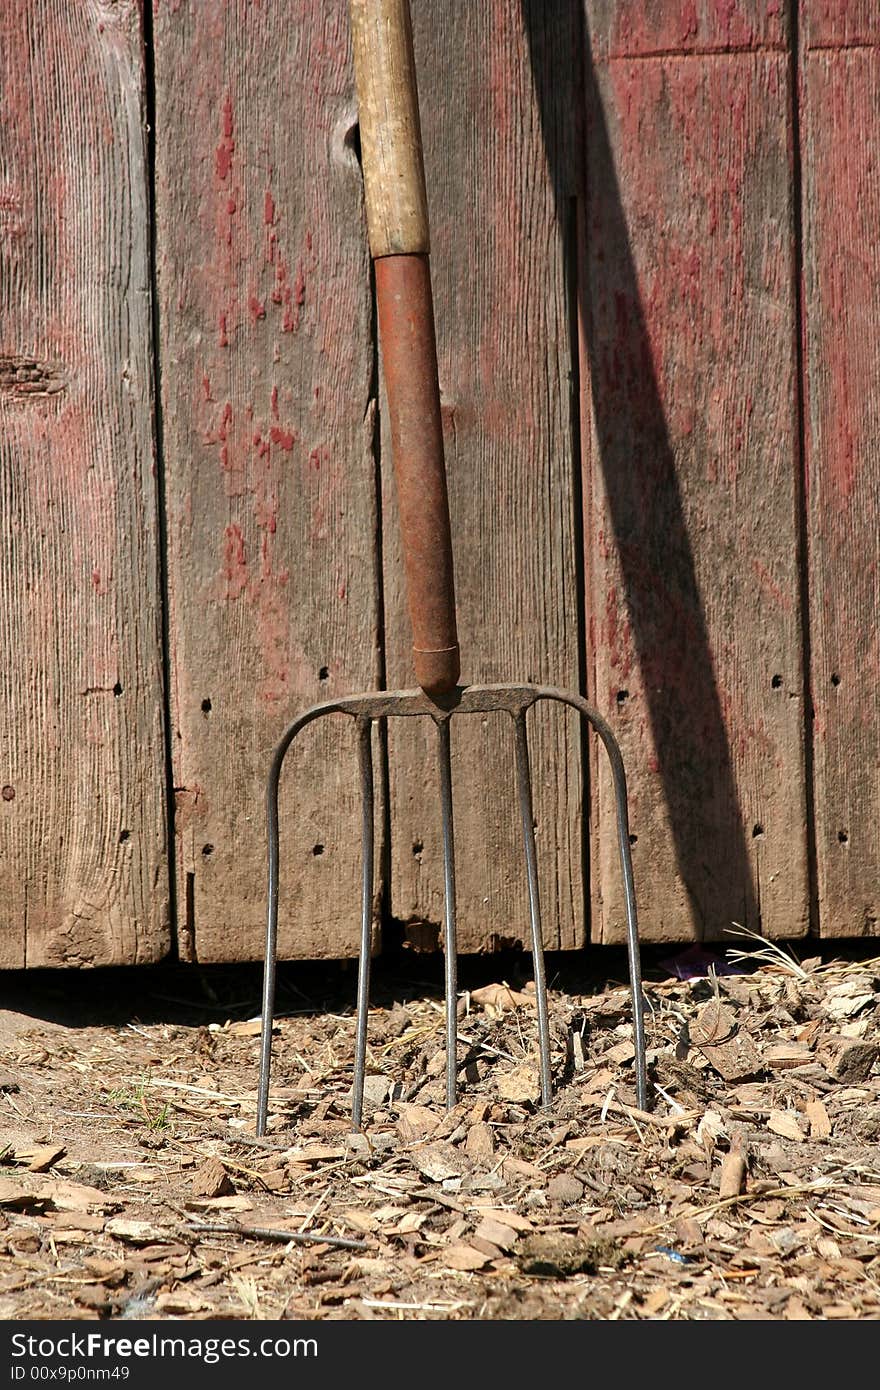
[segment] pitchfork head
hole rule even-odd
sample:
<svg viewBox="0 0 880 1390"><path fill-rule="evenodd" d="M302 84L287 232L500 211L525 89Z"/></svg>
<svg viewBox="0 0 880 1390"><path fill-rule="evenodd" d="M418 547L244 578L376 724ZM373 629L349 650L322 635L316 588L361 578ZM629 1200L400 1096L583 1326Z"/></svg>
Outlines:
<svg viewBox="0 0 880 1390"><path fill-rule="evenodd" d="M355 1129L361 1126L365 1075L374 869L374 793L371 732L372 721L401 717L424 717L436 725L438 777L441 811L445 894L444 921L447 1109L455 1105L457 1074L457 964L453 808L449 721L459 715L505 712L513 719L517 789L526 863L537 1010L542 1105L549 1106L552 1094L549 1028L526 721L526 711L539 701L554 701L572 707L592 725L609 755L615 791L618 840L626 906L627 940L633 1013L637 1099L640 1108L647 1109L644 1021L635 894L629 834L625 770L618 744L607 722L578 695L557 688L525 684L459 686L444 695L430 697L420 690L356 694L314 705L288 726L277 746L271 763L267 791L268 847L268 900L257 1133L263 1135L267 1119L274 1006L279 894L279 781L286 754L297 735L309 724L326 715L347 714L357 725L362 799L362 922L359 956L352 1117Z"/></svg>

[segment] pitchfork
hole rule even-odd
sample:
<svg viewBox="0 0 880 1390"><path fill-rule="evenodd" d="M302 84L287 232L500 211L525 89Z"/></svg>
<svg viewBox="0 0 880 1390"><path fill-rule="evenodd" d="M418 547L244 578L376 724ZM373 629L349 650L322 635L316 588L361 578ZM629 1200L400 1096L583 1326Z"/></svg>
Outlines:
<svg viewBox="0 0 880 1390"><path fill-rule="evenodd" d="M309 723L337 712L353 717L357 728L362 799L362 910L357 992L352 1117L354 1128L361 1127L367 1043L374 864L374 799L371 723L401 717L424 717L435 723L444 869L446 1105L451 1110L457 1097L457 950L450 722L455 716L505 711L513 720L516 779L526 864L540 1062L541 1103L547 1108L552 1097L549 1025L526 714L539 701L555 701L573 708L593 726L609 756L615 790L617 831L624 888L638 1106L647 1108L644 1020L625 770L618 744L607 722L578 694L534 684L458 685L460 667L429 259L429 233L409 0L349 0L353 39L369 241L374 267L380 338L402 538L417 690L352 694L307 708L285 731L272 758L267 791L268 841L268 912L265 957L257 1134L263 1135L267 1122L276 971L279 892L279 780L290 744Z"/></svg>

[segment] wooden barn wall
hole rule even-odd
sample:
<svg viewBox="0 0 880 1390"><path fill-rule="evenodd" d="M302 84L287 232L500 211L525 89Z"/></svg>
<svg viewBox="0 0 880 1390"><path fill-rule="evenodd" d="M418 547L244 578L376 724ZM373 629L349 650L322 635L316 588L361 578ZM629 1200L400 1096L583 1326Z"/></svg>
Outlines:
<svg viewBox="0 0 880 1390"><path fill-rule="evenodd" d="M411 0L420 80L464 680L537 680L582 690L611 721L626 757L640 922L645 940L720 939L734 921L773 937L877 934L879 717L870 684L878 654L877 406L880 24L874 0L555 0ZM265 921L264 783L272 750L287 723L309 704L346 691L411 684L405 601L364 218L346 0L7 1L0 9L0 837L0 966L259 958ZM353 730L338 718L306 730L290 757L282 788L281 955L332 958L356 953L360 903L360 818ZM622 940L623 916L610 775L595 742L562 710L531 715L545 942L551 948ZM509 719L457 721L453 741L461 949L527 942L525 877L514 796ZM375 742L380 800L376 922L383 904L420 944L434 942L442 911L438 797L431 732L408 723Z"/></svg>
<svg viewBox="0 0 880 1390"><path fill-rule="evenodd" d="M163 957L171 946L166 833L156 487L151 397L150 265L143 52L140 17L136 4L68 3L64 0L5 0L0 9L0 708L0 965L6 967L143 962Z"/></svg>

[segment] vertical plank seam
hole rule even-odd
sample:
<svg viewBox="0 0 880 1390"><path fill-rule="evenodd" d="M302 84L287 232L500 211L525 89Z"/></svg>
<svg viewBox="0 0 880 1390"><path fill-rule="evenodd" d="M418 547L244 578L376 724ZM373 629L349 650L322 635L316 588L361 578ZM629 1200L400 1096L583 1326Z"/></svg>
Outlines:
<svg viewBox="0 0 880 1390"><path fill-rule="evenodd" d="M378 689L387 689L386 636L386 617L384 583L384 560L380 378L378 330L378 312L374 265L371 257L369 264L370 319L369 334L371 362L367 409L373 411L371 444L373 463L375 529L375 540L373 552L376 613L376 680ZM388 753L387 721L380 721L378 736L379 766L378 784L381 809L379 820L380 846L376 858L379 868L378 884L376 888L379 917L380 952L383 948L386 926L390 921L392 863L391 856L391 804ZM359 138L355 150L360 165L361 159Z"/></svg>
<svg viewBox="0 0 880 1390"><path fill-rule="evenodd" d="M790 0L790 67L792 154L793 284L795 319L795 439L797 455L796 477L799 542L798 574L799 579L802 641L803 684L804 789L809 931L816 936L820 934L814 762L815 758L815 729L813 697L809 557L807 420L807 382L806 325L803 279L805 272L803 218L803 174L802 159L799 7L802 0Z"/></svg>
<svg viewBox="0 0 880 1390"><path fill-rule="evenodd" d="M584 511L583 447L581 413L581 371L580 296L583 288L580 272L581 249L580 238L581 219L578 203L580 195L579 191L569 199L566 227L560 229L563 235L564 272L567 294L570 377L570 395L569 424L572 467L572 519L574 556L577 668L578 692L588 699L587 680L586 533ZM592 932L591 899L590 808L591 803L590 744L593 734L582 718L579 722L578 741L581 776L581 818L580 822L581 896L583 919L583 946L589 944ZM571 113L577 124L575 140L579 141L582 124L580 111Z"/></svg>
<svg viewBox="0 0 880 1390"><path fill-rule="evenodd" d="M170 937L169 960L180 959L177 890L177 861L175 835L171 691L171 657L166 489L159 320L160 315L157 252L156 181L156 81L152 2L141 5L146 127L146 154L150 320L149 358L152 369L152 405L156 500L156 538L158 553L160 644L165 803L165 829L169 931Z"/></svg>

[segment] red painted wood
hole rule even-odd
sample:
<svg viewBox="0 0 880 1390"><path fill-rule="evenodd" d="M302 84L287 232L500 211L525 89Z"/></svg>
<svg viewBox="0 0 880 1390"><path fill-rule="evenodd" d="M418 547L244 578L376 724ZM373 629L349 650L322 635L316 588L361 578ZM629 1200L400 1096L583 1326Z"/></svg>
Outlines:
<svg viewBox="0 0 880 1390"><path fill-rule="evenodd" d="M880 139L880 12L813 3L803 7L802 30L808 39L802 63L805 349L807 372L807 508L815 766L815 807L820 931L823 936L877 935L880 916L880 785L880 725L876 697L880 665L880 482L876 465L876 442L880 433L880 258L877 241L880 187L876 153Z"/></svg>
<svg viewBox="0 0 880 1390"><path fill-rule="evenodd" d="M151 415L150 294L141 30L135 3L69 5L62 0L9 0L0 7L0 666L0 963L5 967L133 963L161 958L169 945L156 506Z"/></svg>
<svg viewBox="0 0 880 1390"><path fill-rule="evenodd" d="M340 692L376 687L379 675L373 372L369 277L360 170L351 137L355 116L345 0L310 0L288 7L203 0L190 5L155 3L157 118L157 225L164 446L167 485L174 764L182 952L206 960L257 958L263 951L266 894L264 788L272 749L288 722L310 705ZM281 955L310 957L351 955L357 951L360 904L360 814L356 756L350 726L336 720L307 729L290 754L282 799Z"/></svg>
<svg viewBox="0 0 880 1390"><path fill-rule="evenodd" d="M721 53L762 49L784 49L788 41L788 0L662 0L589 0L586 11L594 56L597 61L620 57Z"/></svg>
<svg viewBox="0 0 880 1390"><path fill-rule="evenodd" d="M798 456L789 59L785 53L729 50L778 47L783 31L779 10L757 5L700 6L699 45L720 52L650 56L675 40L674 28L650 29L647 6L587 4L590 32L618 37L587 60L587 208L582 310L589 679L595 704L609 713L623 748L631 789L635 865L645 939L719 938L734 920L773 936L798 936L808 924L801 636L798 564ZM623 920L610 781L601 758L594 768L593 935L598 940L620 940ZM641 56L614 56L615 44Z"/></svg>
<svg viewBox="0 0 880 1390"><path fill-rule="evenodd" d="M876 44L880 35L880 9L875 0L799 0L799 24L802 53L825 47L836 49L853 46Z"/></svg>

